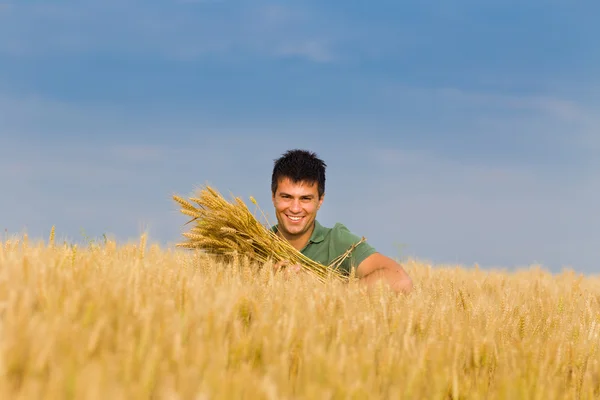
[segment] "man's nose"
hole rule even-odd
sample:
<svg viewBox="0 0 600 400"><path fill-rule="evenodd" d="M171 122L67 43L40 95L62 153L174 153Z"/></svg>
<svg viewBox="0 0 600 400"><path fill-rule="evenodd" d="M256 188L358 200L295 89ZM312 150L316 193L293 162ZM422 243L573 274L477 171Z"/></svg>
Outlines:
<svg viewBox="0 0 600 400"><path fill-rule="evenodd" d="M300 212L301 210L300 202L298 199L294 199L291 204L290 209L293 212Z"/></svg>

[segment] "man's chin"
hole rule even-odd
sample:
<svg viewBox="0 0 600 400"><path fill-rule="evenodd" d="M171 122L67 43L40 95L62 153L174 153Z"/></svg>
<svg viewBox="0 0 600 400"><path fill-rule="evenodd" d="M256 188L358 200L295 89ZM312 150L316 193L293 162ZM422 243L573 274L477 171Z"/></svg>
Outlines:
<svg viewBox="0 0 600 400"><path fill-rule="evenodd" d="M290 227L286 225L285 228L286 232L291 235L297 235L302 233L304 227L298 227L296 226Z"/></svg>

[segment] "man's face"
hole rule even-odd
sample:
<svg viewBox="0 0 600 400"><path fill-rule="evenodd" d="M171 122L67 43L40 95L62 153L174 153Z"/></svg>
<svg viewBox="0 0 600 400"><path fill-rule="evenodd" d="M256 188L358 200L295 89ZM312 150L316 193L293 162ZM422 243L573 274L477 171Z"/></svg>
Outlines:
<svg viewBox="0 0 600 400"><path fill-rule="evenodd" d="M272 197L276 215L279 224L278 228L284 236L290 239L298 238L309 232L316 217L317 212L323 201L324 197L319 198L318 191L318 184L306 182L293 183L289 178L284 178L279 180L276 193Z"/></svg>

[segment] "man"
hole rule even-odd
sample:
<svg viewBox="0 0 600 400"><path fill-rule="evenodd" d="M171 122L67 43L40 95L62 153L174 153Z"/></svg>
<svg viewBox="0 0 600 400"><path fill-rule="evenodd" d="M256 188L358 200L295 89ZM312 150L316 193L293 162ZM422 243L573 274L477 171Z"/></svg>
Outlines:
<svg viewBox="0 0 600 400"><path fill-rule="evenodd" d="M329 265L333 259L344 253L354 244L360 241L359 237L350 232L343 224L338 223L332 228L323 227L316 219L317 213L323 202L325 191L325 174L326 164L313 153L305 150L291 150L275 161L271 181L272 199L278 224L272 228L280 237L284 238L298 250L309 258L324 265ZM357 279L369 286L380 280L386 282L393 291L407 293L412 290L412 281L401 265L392 259L381 254L365 241L357 246L340 267L348 274L354 267ZM276 271L284 268L289 263L283 262L275 266Z"/></svg>

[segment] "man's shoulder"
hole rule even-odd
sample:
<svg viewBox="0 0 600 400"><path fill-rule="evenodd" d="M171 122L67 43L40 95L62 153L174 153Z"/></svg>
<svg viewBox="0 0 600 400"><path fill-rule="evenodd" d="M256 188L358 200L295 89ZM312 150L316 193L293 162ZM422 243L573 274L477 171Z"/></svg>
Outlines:
<svg viewBox="0 0 600 400"><path fill-rule="evenodd" d="M334 235L344 234L350 232L348 228L344 224L337 222L332 226L326 226L321 224L315 220L316 228L321 235L330 237Z"/></svg>
<svg viewBox="0 0 600 400"><path fill-rule="evenodd" d="M344 233L349 232L347 233L352 233L348 227L344 224L340 222L336 222L331 229L333 231L337 233L337 232Z"/></svg>
<svg viewBox="0 0 600 400"><path fill-rule="evenodd" d="M360 236L351 231L345 224L338 222L331 228L330 235L330 239L331 247L335 253L339 255L343 254L362 240L362 236ZM347 259L342 264L342 269L348 272L353 268L359 265L369 256L376 253L376 249L366 241L364 241L356 246Z"/></svg>
<svg viewBox="0 0 600 400"><path fill-rule="evenodd" d="M340 222L336 222L330 230L329 234L330 234L332 240L338 241L342 245L350 245L359 241L360 241L361 237L353 232L344 224Z"/></svg>

